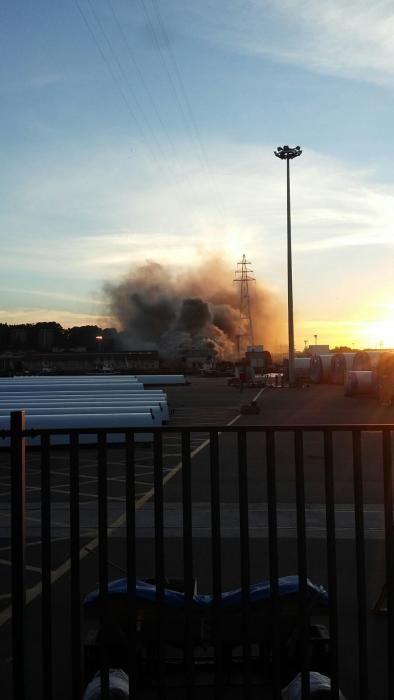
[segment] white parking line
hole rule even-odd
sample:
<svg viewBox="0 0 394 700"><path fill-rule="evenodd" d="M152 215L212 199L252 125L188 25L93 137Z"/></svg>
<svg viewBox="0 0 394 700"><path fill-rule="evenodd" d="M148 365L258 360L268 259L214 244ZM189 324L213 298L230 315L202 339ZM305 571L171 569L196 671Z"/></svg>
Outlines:
<svg viewBox="0 0 394 700"><path fill-rule="evenodd" d="M52 585L62 578L70 569L71 563L70 559L68 559L51 573L51 583ZM80 549L79 556L80 562L84 559L93 551L98 548L99 540L97 536L86 545ZM26 591L26 604L28 604L40 595L42 591L41 582ZM136 500L135 509L141 509L145 503L151 499L154 494L154 488L150 488L148 491ZM126 512L125 512L108 527L108 536L124 525L126 521ZM182 469L182 461L180 461L163 477L163 487ZM10 620L12 616L12 606L10 605L0 613L0 628ZM208 437L190 453L190 459L192 459L211 443ZM230 421L226 425L229 427L239 420L242 415L238 414ZM253 400L257 400L263 390L261 390ZM111 498L107 500L126 500L120 499ZM86 494L90 497L92 495Z"/></svg>
<svg viewBox="0 0 394 700"><path fill-rule="evenodd" d="M70 559L68 559L51 573L51 583L52 585L61 579L70 569L71 563ZM98 547L99 541L97 536L86 545L80 549L79 554L80 562L84 559L93 551ZM136 511L141 508L151 499L154 494L154 488L150 488L148 491L138 498L135 505ZM26 604L30 603L41 594L42 588L40 583L26 591ZM167 473L163 479L163 487L176 476L182 468L182 460ZM108 527L108 534L109 536L123 525L126 521L126 514L125 512ZM6 624L12 617L12 605L10 605L0 613L0 627ZM210 442L208 437L196 447L190 454L190 459L196 457ZM235 423L240 419L241 415L239 413L225 425L229 427ZM111 497L107 500L118 501L124 501L127 499ZM263 390L262 388L256 395L253 400L256 402ZM92 494L84 494L80 493L81 496L92 498ZM41 490L37 486L35 490ZM69 491L64 491L64 493L69 493Z"/></svg>
<svg viewBox="0 0 394 700"><path fill-rule="evenodd" d="M41 568L36 567L28 565L25 564L25 570L41 574ZM13 561L9 560L0 559L0 565L9 566L7 567L12 567L12 562Z"/></svg>
<svg viewBox="0 0 394 700"><path fill-rule="evenodd" d="M71 473L67 472L50 472L51 476L54 477L52 476L61 477L59 476L69 477ZM79 474L79 478L81 479L85 479L92 480L95 478L90 474L85 474L80 472Z"/></svg>

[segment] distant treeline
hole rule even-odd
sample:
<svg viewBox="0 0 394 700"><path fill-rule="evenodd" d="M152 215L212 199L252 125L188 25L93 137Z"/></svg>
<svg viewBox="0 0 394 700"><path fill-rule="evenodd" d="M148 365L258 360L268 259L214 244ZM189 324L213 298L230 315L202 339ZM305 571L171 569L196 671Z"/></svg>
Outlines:
<svg viewBox="0 0 394 700"><path fill-rule="evenodd" d="M0 352L27 352L31 351L42 352L47 352L67 350L77 350L89 352L112 352L122 349L121 337L115 328L102 328L96 325L82 326L77 326L70 328L64 328L57 322L41 322L33 324L28 323L15 325L0 323Z"/></svg>

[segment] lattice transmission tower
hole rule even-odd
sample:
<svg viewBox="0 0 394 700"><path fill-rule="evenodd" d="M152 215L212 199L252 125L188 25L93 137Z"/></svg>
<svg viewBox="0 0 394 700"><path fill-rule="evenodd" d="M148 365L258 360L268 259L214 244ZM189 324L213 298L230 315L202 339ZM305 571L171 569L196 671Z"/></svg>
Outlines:
<svg viewBox="0 0 394 700"><path fill-rule="evenodd" d="M255 281L254 273L250 266L252 264L246 258L245 254L243 254L242 260L237 263L237 268L235 272L234 282L240 285L240 330L237 336L238 353L241 353L241 346L254 345L254 338L249 289L249 283Z"/></svg>

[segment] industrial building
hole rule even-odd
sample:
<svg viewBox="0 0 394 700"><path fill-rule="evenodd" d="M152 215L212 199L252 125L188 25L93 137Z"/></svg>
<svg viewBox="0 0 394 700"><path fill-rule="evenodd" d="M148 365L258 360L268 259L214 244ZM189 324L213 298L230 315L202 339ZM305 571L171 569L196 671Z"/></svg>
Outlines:
<svg viewBox="0 0 394 700"><path fill-rule="evenodd" d="M0 374L9 374L26 372L35 373L82 373L95 371L120 372L137 372L141 370L154 371L159 371L159 353L155 350L146 351L100 352L63 352L41 353L20 353L0 355Z"/></svg>

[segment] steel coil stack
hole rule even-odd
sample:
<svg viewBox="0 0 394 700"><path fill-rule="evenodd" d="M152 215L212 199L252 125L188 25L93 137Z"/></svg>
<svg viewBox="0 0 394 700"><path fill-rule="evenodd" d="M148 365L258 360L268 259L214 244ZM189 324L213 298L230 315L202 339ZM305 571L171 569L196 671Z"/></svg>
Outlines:
<svg viewBox="0 0 394 700"><path fill-rule="evenodd" d="M338 385L343 385L345 381L345 377L346 371L349 371L353 369L353 364L356 353L337 353L332 355L331 374L331 383Z"/></svg>
<svg viewBox="0 0 394 700"><path fill-rule="evenodd" d="M311 358L310 367L311 380L315 383L330 383L332 374L332 355L328 354L329 355L315 355Z"/></svg>

